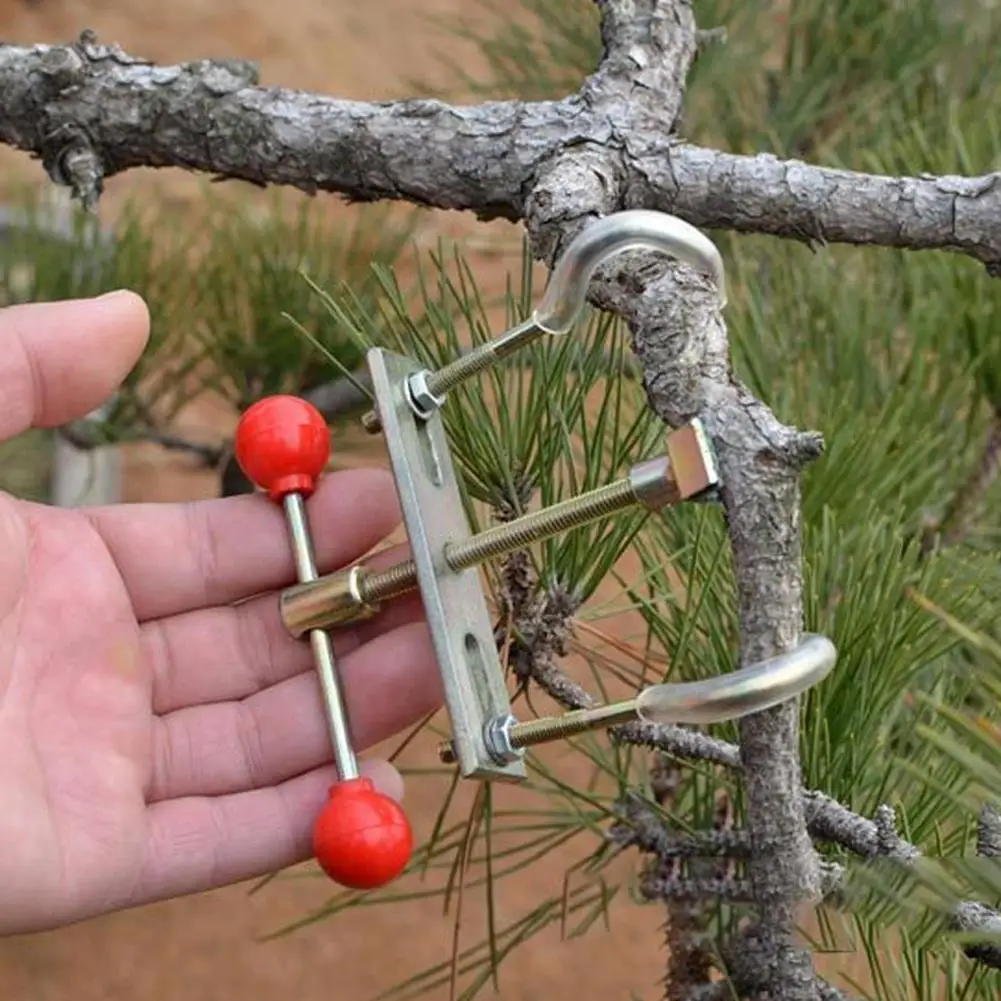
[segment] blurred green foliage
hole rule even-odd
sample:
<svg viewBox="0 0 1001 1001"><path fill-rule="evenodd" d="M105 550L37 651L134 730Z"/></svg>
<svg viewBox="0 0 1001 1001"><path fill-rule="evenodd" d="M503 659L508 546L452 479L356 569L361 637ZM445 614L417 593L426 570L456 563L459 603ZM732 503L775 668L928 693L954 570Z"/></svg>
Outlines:
<svg viewBox="0 0 1001 1001"><path fill-rule="evenodd" d="M32 430L0 445L0 489L24 499L43 502L48 498L51 476L52 432L45 430Z"/></svg>
<svg viewBox="0 0 1001 1001"><path fill-rule="evenodd" d="M208 363L205 382L240 411L267 394L308 390L332 378L330 355L351 372L363 365L362 353L323 307L310 284L346 283L368 310L374 308L377 285L372 266L393 264L411 243L417 214L400 219L400 214L377 206L357 212L350 227L324 218L313 201L297 199L290 205L275 196L269 209L255 217L225 201L208 205L205 223L206 251L199 261L194 293L197 304L196 338Z"/></svg>
<svg viewBox="0 0 1001 1001"><path fill-rule="evenodd" d="M155 213L129 205L116 225L114 235L100 229L94 216L52 202L36 189L26 189L11 203L9 222L0 245L0 292L6 302L48 301L97 295L120 288L131 288L145 297L151 313L151 337L146 351L127 379L106 419L106 436L113 439L145 425L150 418L146 400L155 399L166 421L184 404L186 367L167 364L175 359L189 316L191 271L183 257L187 239L183 231L168 225Z"/></svg>
<svg viewBox="0 0 1001 1001"><path fill-rule="evenodd" d="M42 189L20 190L7 208L0 244L0 303L47 301L95 295L125 287L142 294L152 314L149 345L105 414L85 422L86 438L96 443L119 443L145 438L165 442L178 415L193 399L210 392L239 412L265 394L307 390L333 378L329 359L334 356L344 370L356 371L363 362L355 342L346 337L319 302L310 283L348 282L361 303L371 308L376 282L372 263L391 264L412 241L419 214L368 206L354 213L350 225L332 220L317 201L274 193L264 207L205 190L195 226L171 207L153 207L147 199L128 203L111 224L99 228L97 219L76 207L53 206ZM49 437L32 433L6 447L4 487L22 496L45 497ZM225 441L204 446L207 451L224 451Z"/></svg>

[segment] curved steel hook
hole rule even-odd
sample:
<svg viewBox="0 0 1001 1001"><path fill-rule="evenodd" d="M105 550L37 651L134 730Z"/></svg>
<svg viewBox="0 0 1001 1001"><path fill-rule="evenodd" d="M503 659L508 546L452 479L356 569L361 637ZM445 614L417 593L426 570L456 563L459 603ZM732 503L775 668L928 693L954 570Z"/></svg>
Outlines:
<svg viewBox="0 0 1001 1001"><path fill-rule="evenodd" d="M724 264L717 246L698 229L673 215L649 210L628 210L607 216L587 227L572 241L556 264L541 303L532 315L532 322L549 334L564 334L570 329L585 304L589 284L597 267L623 251L642 249L663 252L680 260L710 277L717 289L717 303L721 310L726 304Z"/></svg>
<svg viewBox="0 0 1001 1001"><path fill-rule="evenodd" d="M637 717L646 722L703 724L727 721L765 710L801 694L821 681L833 668L837 659L837 649L827 637L817 634L804 634L800 642L793 650L732 672L697 682L660 684L643 690L635 700Z"/></svg>
<svg viewBox="0 0 1001 1001"><path fill-rule="evenodd" d="M765 710L800 695L823 680L837 663L837 649L824 635L806 633L793 650L723 675L696 682L660 684L644 689L635 699L569 712L563 715L519 722L512 716L491 720L485 728L484 739L490 754L500 763L516 760L525 747L631 722L705 724L728 721ZM456 753L450 741L439 746L439 756L443 762L454 762Z"/></svg>
<svg viewBox="0 0 1001 1001"><path fill-rule="evenodd" d="M707 275L716 284L718 308L726 306L724 265L719 250L711 240L689 223L666 213L637 209L610 214L589 225L573 239L555 265L541 302L529 319L436 371L424 369L411 375L407 388L410 406L418 417L426 420L443 405L448 391L501 359L546 334L563 334L570 330L585 305L589 285L597 267L623 251L643 249L662 252L678 259ZM362 424L372 433L380 429L378 417L373 410L362 417Z"/></svg>
<svg viewBox="0 0 1001 1001"><path fill-rule="evenodd" d="M545 334L564 334L571 328L585 304L589 284L596 269L612 257L627 250L645 249L669 254L708 274L717 286L719 308L726 304L724 267L721 255L714 243L693 226L674 216L649 210L628 210L609 215L588 226L572 240L556 264L541 303L528 320L436 372L421 373L412 386L415 408L420 415L442 406L447 391L466 379Z"/></svg>

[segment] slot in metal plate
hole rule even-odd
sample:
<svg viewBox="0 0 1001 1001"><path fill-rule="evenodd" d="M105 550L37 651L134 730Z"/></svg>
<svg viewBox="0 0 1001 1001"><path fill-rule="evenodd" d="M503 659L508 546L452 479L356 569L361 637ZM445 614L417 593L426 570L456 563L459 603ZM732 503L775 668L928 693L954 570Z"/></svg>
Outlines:
<svg viewBox="0 0 1001 1001"><path fill-rule="evenodd" d="M484 726L489 720L510 715L511 707L486 600L476 566L457 573L448 568L443 556L445 545L471 536L440 412L423 422L415 415L406 398L407 377L425 367L410 358L373 347L367 357L377 407L411 549L424 608L440 670L461 776L517 783L527 776L523 759L502 765L490 756L484 741Z"/></svg>

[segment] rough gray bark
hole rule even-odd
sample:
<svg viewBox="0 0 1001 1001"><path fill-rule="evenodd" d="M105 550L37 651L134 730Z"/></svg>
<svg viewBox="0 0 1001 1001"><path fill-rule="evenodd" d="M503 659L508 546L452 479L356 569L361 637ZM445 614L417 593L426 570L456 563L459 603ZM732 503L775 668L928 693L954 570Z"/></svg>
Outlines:
<svg viewBox="0 0 1001 1001"><path fill-rule="evenodd" d="M624 317L630 326L652 408L671 427L700 416L717 448L740 599L740 661L746 664L790 649L798 642L801 623L798 472L805 462L821 453L820 438L786 428L732 378L725 325L716 307L709 282L689 268L665 265L652 256L637 253L627 270L617 261L594 277L591 301ZM589 219L633 202L623 150L652 167L647 142L671 134L680 111L685 77L695 53L695 23L688 3L605 3L605 62L582 90L581 98L601 120L616 123L617 141L580 141L550 160L540 171L526 202L526 222L535 247L549 262ZM792 1001L812 1001L819 995L809 954L795 943L795 910L803 901L820 897L820 870L803 818L798 750L798 705L790 703L741 720L741 754L747 786L747 820L753 847L747 870L758 914L756 938L760 962L748 967L739 989L744 997L782 996ZM671 167L661 160L660 176Z"/></svg>
<svg viewBox="0 0 1001 1001"><path fill-rule="evenodd" d="M213 59L162 68L86 36L72 46L0 46L0 142L39 156L54 179L71 181L85 202L98 197L104 179L134 167L179 167L262 185L279 184L310 192L334 192L356 201L401 200L432 207L469 211L481 218L524 219L527 200L541 171L572 144L605 151L615 167L622 208L641 206L669 211L699 226L815 241L959 251L995 268L1001 260L1001 176L895 178L822 168L765 155L736 156L684 142L662 126L673 123L693 45L687 3L623 2L603 5L606 39L646 31L688 38L683 48L623 42L577 95L546 103L495 102L474 106L453 106L434 100L349 102L277 87L258 87L256 67L242 61Z"/></svg>
<svg viewBox="0 0 1001 1001"><path fill-rule="evenodd" d="M73 46L0 46L0 141L39 157L53 180L70 185L86 205L98 200L104 179L134 167L173 166L246 181L337 193L355 201L394 200L525 222L536 256L551 265L571 237L596 216L633 206L669 211L696 225L800 239L963 252L1001 273L1001 187L995 174L979 178L889 178L831 170L767 156L737 156L685 143L675 132L697 39L690 0L600 0L604 59L578 93L555 102L494 102L465 108L428 100L361 103L258 85L255 67L237 61L206 61L162 68L99 43L87 33ZM802 627L799 471L823 449L819 436L784 426L732 376L725 324L705 280L688 268L642 254L623 256L596 276L590 301L627 319L651 406L669 426L699 416L718 450L725 487L722 492L739 591L741 663L762 659L794 646ZM809 954L794 944L793 912L805 900L816 900L831 883L813 848L813 837L869 846L879 827L812 793L805 805L800 776L797 705L792 702L741 721L739 748L674 727L625 727L616 737L738 767L747 783L747 835L727 834L734 852L747 857L747 881L720 881L720 895L753 898L756 919L731 950L733 987L741 998L806 1001L843 996L816 979ZM707 983L697 997L725 996ZM663 896L683 891L665 884Z"/></svg>

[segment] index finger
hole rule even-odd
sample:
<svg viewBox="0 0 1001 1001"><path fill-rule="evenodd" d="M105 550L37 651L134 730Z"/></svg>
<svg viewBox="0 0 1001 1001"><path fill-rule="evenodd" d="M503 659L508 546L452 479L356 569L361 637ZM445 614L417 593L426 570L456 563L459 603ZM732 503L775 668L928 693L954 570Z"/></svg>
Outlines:
<svg viewBox="0 0 1001 1001"><path fill-rule="evenodd" d="M258 593L289 585L295 581L295 568L283 510L261 494L170 504L116 505L90 509L85 512L107 547L130 594L136 616L140 622L231 603ZM392 476L382 469L349 469L325 475L307 505L319 570L324 573L358 560L393 531L401 519Z"/></svg>
<svg viewBox="0 0 1001 1001"><path fill-rule="evenodd" d="M106 401L137 362L144 349L149 333L149 314L145 303L136 293L121 291L95 298L14 305L0 308L0 441L14 437L31 427L52 427L79 418Z"/></svg>

